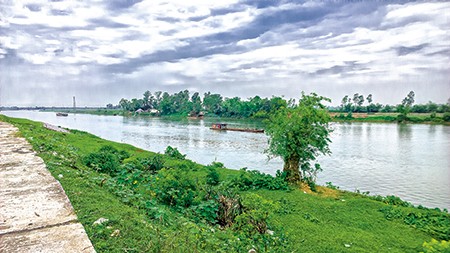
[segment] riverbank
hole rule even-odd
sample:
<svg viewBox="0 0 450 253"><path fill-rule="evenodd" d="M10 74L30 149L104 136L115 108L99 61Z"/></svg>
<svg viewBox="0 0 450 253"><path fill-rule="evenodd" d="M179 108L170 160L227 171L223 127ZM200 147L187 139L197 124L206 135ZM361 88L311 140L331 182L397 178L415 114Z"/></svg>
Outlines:
<svg viewBox="0 0 450 253"><path fill-rule="evenodd" d="M69 134L59 133L44 129L41 123L0 116L0 120L7 121L17 126L43 159L54 176L59 178L89 236L98 252L133 251L165 251L175 252L198 251L207 252L248 251L253 245L261 251L287 252L292 251L321 252L325 251L342 252L378 252L416 252L422 250L422 243L432 238L448 240L449 215L436 210L413 208L395 198L382 198L378 200L358 194L318 187L317 193L295 187L287 191L278 179L242 171L227 170L218 164L211 166L203 166L181 158L177 159L164 155L159 155L124 144L104 140L84 132L71 130ZM214 187L235 185L244 205L248 208L236 223L225 229L213 221L217 218L217 203L212 199L205 200L208 190L223 191ZM86 165L85 160L90 154L97 152L106 145L128 153L129 157L123 160L116 171L105 171L100 168ZM267 227L256 233L253 227L244 226L240 221L255 221L258 217L267 219ZM173 198L166 192L170 192L186 200L182 203L172 203ZM218 186L206 183L214 179L210 171L218 172ZM100 218L107 218L107 222L99 227L92 224ZM151 161L144 166L141 159ZM106 155L115 161L114 156Z"/></svg>
<svg viewBox="0 0 450 253"><path fill-rule="evenodd" d="M339 112L330 112L333 122L351 122L394 123L398 123L398 117L399 113L351 113L351 114ZM106 115L113 116L134 116L153 117L156 115L146 112L137 113L127 112L120 109L81 109L71 109L57 110L60 112L78 114ZM420 124L427 124L450 125L450 121L445 121L444 117L444 113L438 113L434 114L430 113L409 113L407 119L401 123ZM177 114L175 115L166 115L160 117L176 120L182 120L188 118L183 115ZM264 118L222 118L207 116L207 118L215 118L223 120L231 119L232 120L240 119L245 120L255 120L264 121ZM47 112L54 110L42 110Z"/></svg>
<svg viewBox="0 0 450 253"><path fill-rule="evenodd" d="M370 122L391 123L399 123L398 120L399 113L354 113L330 112L333 121L338 122ZM410 113L405 120L400 123L413 123L424 124L435 124L450 125L450 121L445 121L444 113Z"/></svg>

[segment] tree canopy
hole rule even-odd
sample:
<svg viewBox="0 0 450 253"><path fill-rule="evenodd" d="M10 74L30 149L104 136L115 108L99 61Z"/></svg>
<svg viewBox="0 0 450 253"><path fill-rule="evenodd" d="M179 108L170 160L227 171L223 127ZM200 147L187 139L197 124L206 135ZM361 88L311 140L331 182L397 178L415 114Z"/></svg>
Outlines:
<svg viewBox="0 0 450 253"><path fill-rule="evenodd" d="M331 100L313 93L306 95L303 92L298 104L282 108L273 114L271 116L266 127L266 132L269 137L269 147L267 151L269 158L280 157L284 160L284 166L283 171L286 172L288 181L295 182L302 180L315 180L316 173L321 170L320 165L316 162L316 158L321 154L327 155L331 153L329 146L330 140L329 135L332 130L329 125L331 118L322 102Z"/></svg>

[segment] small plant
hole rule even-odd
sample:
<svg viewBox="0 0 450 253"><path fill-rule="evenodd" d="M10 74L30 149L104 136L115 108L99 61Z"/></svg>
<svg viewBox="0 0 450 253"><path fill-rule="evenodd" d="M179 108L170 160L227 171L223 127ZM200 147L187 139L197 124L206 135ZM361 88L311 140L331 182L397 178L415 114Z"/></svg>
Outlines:
<svg viewBox="0 0 450 253"><path fill-rule="evenodd" d="M177 148L174 148L170 146L168 146L165 151L165 154L169 156L170 157L177 159L183 160L185 159L186 155L181 154L178 150Z"/></svg>
<svg viewBox="0 0 450 253"><path fill-rule="evenodd" d="M189 178L185 171L177 169L162 169L156 177L155 183L153 184L153 188L157 198L160 202L170 206L181 207L188 207L192 205L195 198L197 194L196 190L196 185L193 180Z"/></svg>
<svg viewBox="0 0 450 253"><path fill-rule="evenodd" d="M429 242L424 242L422 246L423 246L423 250L422 253L432 253L437 252L450 253L450 241L447 241L443 240L439 242L438 240L433 239Z"/></svg>
<svg viewBox="0 0 450 253"><path fill-rule="evenodd" d="M447 122L450 122L450 112L445 112L443 116L443 120Z"/></svg>
<svg viewBox="0 0 450 253"><path fill-rule="evenodd" d="M92 153L86 156L83 160L85 165L96 170L100 172L108 173L112 174L117 172L119 168L121 163L121 159L119 158L117 150L111 147L106 146L101 148L98 152Z"/></svg>
<svg viewBox="0 0 450 253"><path fill-rule="evenodd" d="M268 174L265 174L255 170L249 172L246 168L242 168L240 172L239 176L234 178L231 182L232 186L236 187L242 190L257 189L282 190L288 190L289 186L286 180L286 173L278 171L275 177Z"/></svg>
<svg viewBox="0 0 450 253"><path fill-rule="evenodd" d="M215 168L209 167L209 171L206 177L206 183L209 185L214 186L219 184L220 180L219 174Z"/></svg>
<svg viewBox="0 0 450 253"><path fill-rule="evenodd" d="M339 186L332 185L334 184L331 182L327 182L325 183L327 187L334 190L338 190L339 188Z"/></svg>
<svg viewBox="0 0 450 253"><path fill-rule="evenodd" d="M159 171L164 167L164 162L161 156L160 155L156 155L150 158L147 158L139 160L143 167L143 170L151 172L153 174L154 174Z"/></svg>
<svg viewBox="0 0 450 253"><path fill-rule="evenodd" d="M255 233L264 234L268 231L268 220L270 216L277 212L280 207L279 207L278 203L262 198L259 194L250 193L243 200L244 212L236 217L236 223L234 228L249 235L254 235Z"/></svg>
<svg viewBox="0 0 450 253"><path fill-rule="evenodd" d="M384 214L384 215L387 220L402 220L406 224L421 230L432 235L437 239L446 240L450 240L450 216L448 213L440 211L438 208L437 210L431 209L417 209L413 210L405 209L395 206L387 206L379 210Z"/></svg>
<svg viewBox="0 0 450 253"><path fill-rule="evenodd" d="M308 185L312 192L317 192L317 189L315 181L310 177L307 177L302 180Z"/></svg>

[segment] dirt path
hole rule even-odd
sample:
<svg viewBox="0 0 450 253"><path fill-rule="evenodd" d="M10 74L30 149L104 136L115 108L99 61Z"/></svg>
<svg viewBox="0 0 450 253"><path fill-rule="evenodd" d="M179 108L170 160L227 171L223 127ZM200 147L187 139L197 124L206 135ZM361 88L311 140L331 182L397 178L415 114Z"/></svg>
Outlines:
<svg viewBox="0 0 450 253"><path fill-rule="evenodd" d="M95 252L93 247L83 227L78 221L70 202L60 184L48 171L42 159L36 155L31 146L24 138L17 137L18 129L10 124L0 121L0 252Z"/></svg>

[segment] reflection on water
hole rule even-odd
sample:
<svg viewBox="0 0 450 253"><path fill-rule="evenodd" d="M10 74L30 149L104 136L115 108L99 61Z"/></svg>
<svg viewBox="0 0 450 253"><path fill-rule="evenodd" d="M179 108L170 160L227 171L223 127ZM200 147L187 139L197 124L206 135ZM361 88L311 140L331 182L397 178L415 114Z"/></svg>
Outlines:
<svg viewBox="0 0 450 253"><path fill-rule="evenodd" d="M450 159L448 155L450 148L450 127L439 125L410 125L363 123L341 123L333 125L334 130L331 136L332 142L330 146L333 154L319 159L323 169L318 178L318 183L332 182L344 189L352 191L357 189L383 195L398 195L405 200L431 207L450 208ZM195 120L173 121L159 118L106 116L71 114L67 117L58 117L53 113L22 111L2 112L10 116L27 118L92 133L106 139L127 143L156 152L163 152L168 145L176 147L190 159L203 164L208 164L214 161L220 161L230 168L237 169L245 167L273 174L282 167L282 161L278 159L267 161L267 155L263 153L267 146L267 137L263 134L239 132L226 132L209 130L209 126L217 120ZM255 128L261 127L261 123L232 120L226 122L233 126Z"/></svg>

